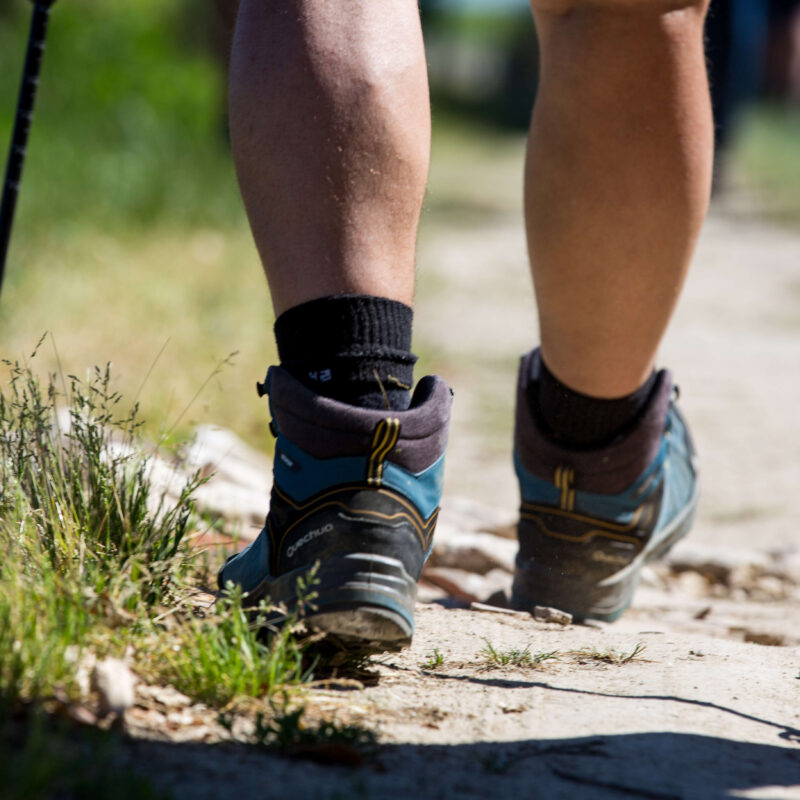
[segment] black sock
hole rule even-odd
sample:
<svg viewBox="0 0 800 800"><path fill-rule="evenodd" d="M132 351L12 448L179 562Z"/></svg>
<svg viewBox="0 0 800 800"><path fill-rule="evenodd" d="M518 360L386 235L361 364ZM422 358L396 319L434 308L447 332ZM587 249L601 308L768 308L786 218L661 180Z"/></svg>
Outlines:
<svg viewBox="0 0 800 800"><path fill-rule="evenodd" d="M281 366L315 392L342 402L366 408L401 410L408 409L416 357L410 352L413 312L411 308L397 301L366 295L340 295L313 300L291 308L279 316L274 327Z"/></svg>
<svg viewBox="0 0 800 800"><path fill-rule="evenodd" d="M655 371L642 386L630 395L621 398L609 399L595 398L573 390L559 381L541 360L539 380L528 385L528 398L532 412L546 435L554 441L567 446L580 447L597 447L607 444L633 423L647 404L656 380Z"/></svg>

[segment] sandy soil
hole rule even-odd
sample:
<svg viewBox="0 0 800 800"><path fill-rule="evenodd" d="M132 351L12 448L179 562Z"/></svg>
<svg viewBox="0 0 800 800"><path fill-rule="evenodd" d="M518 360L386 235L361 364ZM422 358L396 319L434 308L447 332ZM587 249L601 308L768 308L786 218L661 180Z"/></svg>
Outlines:
<svg viewBox="0 0 800 800"><path fill-rule="evenodd" d="M796 399L800 394L800 233L773 227L755 219L712 214L706 224L681 303L662 347L662 364L671 368L681 389L681 405L691 422L702 461L703 498L694 538L708 544L777 547L794 545L800 508L800 418ZM452 229L423 242L420 271L423 288L416 317L418 336L425 342L435 342L441 368L456 391L446 490L450 494L466 494L497 506L513 509L519 501L509 457L517 357L536 341L537 324L527 272L525 244L520 222L512 216L487 228Z"/></svg>
<svg viewBox="0 0 800 800"><path fill-rule="evenodd" d="M704 498L696 530L667 565L648 571L632 610L616 625L562 626L537 622L527 615L468 610L445 600L418 606L418 631L410 650L378 659L372 687L314 692L311 704L338 718L357 721L378 731L381 749L361 767L325 766L278 757L243 746L149 741L146 726L139 728L127 756L179 797L377 798L553 797L558 798L800 798L800 577L797 529L800 518L800 236L759 222L712 214L702 239L686 295L662 351L682 387L682 404L694 428L702 460ZM517 357L536 339L520 224L509 216L487 226L444 230L422 244L418 335L457 392L445 501L463 494L512 516L518 499L509 461L512 397ZM487 643L500 652L556 653L538 666L490 668L485 653ZM639 643L645 648L627 663L608 663L633 652ZM443 662L430 669L436 650Z"/></svg>

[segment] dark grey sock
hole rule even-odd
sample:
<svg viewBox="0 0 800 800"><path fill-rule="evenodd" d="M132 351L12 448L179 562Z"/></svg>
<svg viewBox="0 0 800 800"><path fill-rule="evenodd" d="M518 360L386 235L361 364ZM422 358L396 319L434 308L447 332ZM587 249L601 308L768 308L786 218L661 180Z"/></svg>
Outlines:
<svg viewBox="0 0 800 800"><path fill-rule="evenodd" d="M317 393L353 405L366 408L404 410L409 407L415 357L410 351L413 315L412 308L394 300L366 295L340 295L313 300L290 309L279 316L275 323L275 333L281 365L296 378Z"/></svg>
<svg viewBox="0 0 800 800"><path fill-rule="evenodd" d="M634 423L646 406L656 384L656 372L652 373L646 382L633 393L624 397L612 399L595 398L576 391L562 383L548 368L542 358L539 379L528 384L528 403L543 433L556 443L569 447L597 447L605 445L624 432Z"/></svg>

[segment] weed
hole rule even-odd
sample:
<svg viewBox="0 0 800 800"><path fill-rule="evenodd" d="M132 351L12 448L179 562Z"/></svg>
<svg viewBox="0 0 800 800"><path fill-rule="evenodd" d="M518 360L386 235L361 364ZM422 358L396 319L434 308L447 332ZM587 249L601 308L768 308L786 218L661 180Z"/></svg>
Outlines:
<svg viewBox="0 0 800 800"><path fill-rule="evenodd" d="M497 650L488 639L484 638L486 645L480 654L484 656L486 663L486 668L490 669L510 666L532 668L539 666L547 661L559 659L559 651L531 653L529 645L525 649L511 648L504 650Z"/></svg>
<svg viewBox="0 0 800 800"><path fill-rule="evenodd" d="M6 361L11 379L0 394L0 546L4 555L0 579L0 696L8 703L45 696L58 687L72 693L74 666L66 653L91 647L98 653L126 647L124 640L149 625L149 610L172 600L187 584L192 558L184 542L192 514L191 494L200 480L190 480L174 503L153 494L146 458L137 446L139 425L136 407L127 415L115 416L120 397L110 389L110 369L97 369L86 383L72 376L58 383L52 375L43 387L28 367ZM67 403L67 414L58 414L57 402Z"/></svg>
<svg viewBox="0 0 800 800"><path fill-rule="evenodd" d="M437 646L427 655L426 660L420 663L420 668L428 670L434 670L440 668L444 663L444 656Z"/></svg>
<svg viewBox="0 0 800 800"><path fill-rule="evenodd" d="M641 655L647 647L644 643L638 642L630 652L619 652L612 649L600 650L594 647L582 649L571 653L580 660L582 659L611 664L616 665L622 665L635 660L644 660Z"/></svg>
<svg viewBox="0 0 800 800"><path fill-rule="evenodd" d="M311 670L304 668L304 645L294 636L292 620L277 627L268 622L273 611L264 601L254 612L243 607L241 591L236 588L218 600L215 614L200 619L191 617L182 621L171 637L160 637L151 666L160 679L168 682L180 691L213 707L224 706L238 696L263 697L288 684L300 682L309 677Z"/></svg>
<svg viewBox="0 0 800 800"><path fill-rule="evenodd" d="M138 407L119 415L120 397L111 387L110 368L95 369L87 381L51 376L43 387L28 366L7 362L11 379L0 394L0 546L4 555L0 573L0 716L23 703L46 699L57 692L78 699L77 665L88 652L96 656L133 654L135 669L148 680L171 683L193 697L213 705L223 705L239 694L261 697L305 677L302 648L292 634L292 621L265 634L266 608L245 612L240 592L227 595L202 619L177 613L182 601L193 589L195 563L186 540L195 516L190 496L202 480L191 478L172 502L152 488L150 463L139 435ZM313 600L310 576L299 588L306 602Z"/></svg>
<svg viewBox="0 0 800 800"><path fill-rule="evenodd" d="M119 418L114 414L121 397L110 388L110 368L96 368L87 383L69 375L69 385L60 390L53 375L44 388L28 367L5 361L12 375L7 390L0 394L0 535L29 562L40 563L57 575L92 587L95 593L117 589L116 598L129 611L140 601L152 606L168 597L171 587L185 575L189 557L184 541L192 511L191 496L201 481L198 477L185 484L176 503L170 504L164 495L153 497L148 460L138 447L138 406ZM68 416L58 414L57 400L67 403ZM126 592L122 582L136 583L138 592Z"/></svg>
<svg viewBox="0 0 800 800"><path fill-rule="evenodd" d="M83 702L79 665L87 655L129 657L141 678L160 684L169 683L194 698L220 708L242 694L262 698L308 677L303 644L294 637L295 619L283 616L281 628L270 627L267 617L276 611L263 605L253 611L243 608L241 591L231 590L203 617L182 610L196 580L196 564L186 541L196 521L191 496L201 479L191 478L172 501L154 490L146 449L139 439L138 407L120 415L121 398L111 387L110 369L95 369L87 381L51 376L43 386L27 365L6 362L11 378L0 394L0 603L0 771L6 780L4 797L155 797L145 783L124 779L115 767L116 755L106 755L101 731L87 731L79 736L61 733L57 720L43 713L53 695ZM312 603L314 573L298 584L301 606ZM319 729L317 736L356 738L353 730L327 726ZM281 742L291 722L277 719L265 731Z"/></svg>

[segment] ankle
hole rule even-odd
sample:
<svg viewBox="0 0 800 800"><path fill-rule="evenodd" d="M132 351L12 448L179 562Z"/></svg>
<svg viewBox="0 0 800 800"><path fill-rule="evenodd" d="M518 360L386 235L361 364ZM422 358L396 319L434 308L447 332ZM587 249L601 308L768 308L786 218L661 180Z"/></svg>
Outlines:
<svg viewBox="0 0 800 800"><path fill-rule="evenodd" d="M279 316L275 324L275 334L282 367L315 392L351 405L367 408L403 410L409 407L415 357L410 351L413 313L410 307L394 300L366 295L345 294L316 299L291 308Z"/></svg>
<svg viewBox="0 0 800 800"><path fill-rule="evenodd" d="M550 370L542 358L538 378L528 384L528 400L531 410L545 434L556 443L569 447L591 448L606 445L630 428L637 420L648 403L656 383L656 373L652 372L646 381L632 393L618 398L609 399L590 396L574 390L559 380Z"/></svg>

